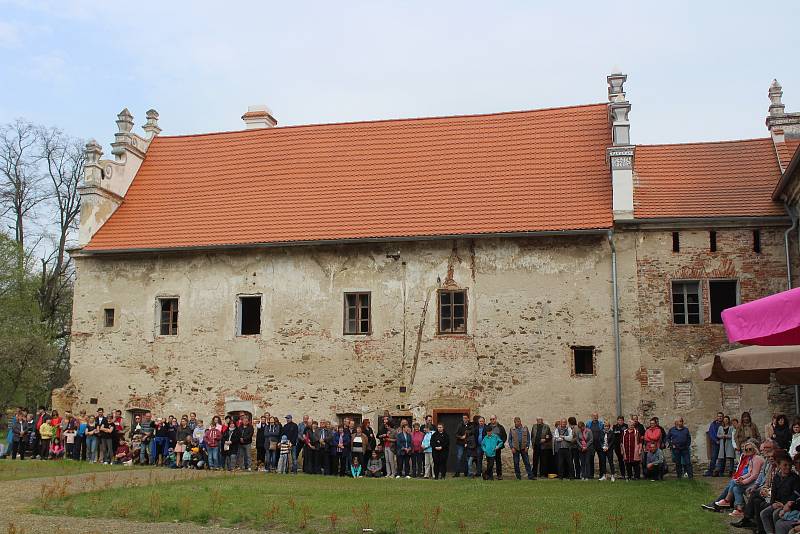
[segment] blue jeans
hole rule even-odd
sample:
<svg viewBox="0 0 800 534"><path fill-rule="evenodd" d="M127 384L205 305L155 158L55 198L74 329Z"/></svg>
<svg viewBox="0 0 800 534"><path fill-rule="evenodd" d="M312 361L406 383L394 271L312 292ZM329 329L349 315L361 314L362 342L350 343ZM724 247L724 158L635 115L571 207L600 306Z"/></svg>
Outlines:
<svg viewBox="0 0 800 534"><path fill-rule="evenodd" d="M672 449L672 458L676 468L676 474L679 478L685 473L691 478L693 475L690 453L689 448L681 450Z"/></svg>
<svg viewBox="0 0 800 534"><path fill-rule="evenodd" d="M239 444L238 459L242 463L241 467L245 470L249 470L251 466L250 449L250 445Z"/></svg>
<svg viewBox="0 0 800 534"><path fill-rule="evenodd" d="M98 449L98 438L93 435L87 437L86 441L87 449L87 460L91 462L96 462L98 458L97 459Z"/></svg>
<svg viewBox="0 0 800 534"><path fill-rule="evenodd" d="M520 458L522 458L527 474L528 479L532 479L533 477L531 465L527 449L519 450L515 452L512 452L513 462L515 474L517 479L521 479L520 464Z"/></svg>
<svg viewBox="0 0 800 534"><path fill-rule="evenodd" d="M469 476L469 466L468 468L469 461L467 457L466 446L463 444L456 444L456 454L457 462L456 475L463 469L464 476Z"/></svg>
<svg viewBox="0 0 800 534"><path fill-rule="evenodd" d="M217 468L221 467L220 464L220 446L218 445L214 447L207 447L209 467L212 468Z"/></svg>
<svg viewBox="0 0 800 534"><path fill-rule="evenodd" d="M159 454L165 459L169 456L169 438L163 437L153 437L151 441L150 464L154 465Z"/></svg>
<svg viewBox="0 0 800 534"><path fill-rule="evenodd" d="M720 495L717 500L726 499L728 494L732 493L734 497L734 505L737 507L742 507L744 504L744 493L747 487L740 484L736 484L734 480L730 480Z"/></svg>
<svg viewBox="0 0 800 534"><path fill-rule="evenodd" d="M710 476L715 469L717 462L719 454L719 443L712 443L712 450L708 468L705 474Z"/></svg>
<svg viewBox="0 0 800 534"><path fill-rule="evenodd" d="M300 450L300 446L296 443L292 448L292 460L291 473L297 473L298 463L298 457Z"/></svg>
<svg viewBox="0 0 800 534"><path fill-rule="evenodd" d="M269 461L269 465L271 469L277 469L277 464L279 457L279 453L277 449L273 450L269 450L268 453Z"/></svg>

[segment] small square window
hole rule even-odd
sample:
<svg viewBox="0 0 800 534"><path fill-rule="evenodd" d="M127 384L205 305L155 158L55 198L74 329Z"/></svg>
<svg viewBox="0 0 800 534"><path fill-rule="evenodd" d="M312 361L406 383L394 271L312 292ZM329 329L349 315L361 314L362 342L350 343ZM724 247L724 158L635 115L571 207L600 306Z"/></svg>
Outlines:
<svg viewBox="0 0 800 534"><path fill-rule="evenodd" d="M439 319L438 326L438 333L443 334L457 333L460 334L466 333L467 300L466 298L466 290L439 290L438 315Z"/></svg>
<svg viewBox="0 0 800 534"><path fill-rule="evenodd" d="M173 335L177 335L178 325L178 298L159 298L160 316L159 332L161 336Z"/></svg>
<svg viewBox="0 0 800 534"><path fill-rule="evenodd" d="M112 308L104 308L104 327L109 328L113 327L115 323L115 310Z"/></svg>
<svg viewBox="0 0 800 534"><path fill-rule="evenodd" d="M240 296L238 300L238 335L256 335L261 333L261 295L255 296Z"/></svg>
<svg viewBox="0 0 800 534"><path fill-rule="evenodd" d="M359 293L344 293L344 334L353 335L369 335L371 332L371 294L367 292Z"/></svg>
<svg viewBox="0 0 800 534"><path fill-rule="evenodd" d="M673 320L674 324L701 324L701 311L700 288L699 281L672 281L672 306Z"/></svg>
<svg viewBox="0 0 800 534"><path fill-rule="evenodd" d="M592 346L577 346L572 347L573 357L573 363L574 375L595 375L594 362L595 348Z"/></svg>

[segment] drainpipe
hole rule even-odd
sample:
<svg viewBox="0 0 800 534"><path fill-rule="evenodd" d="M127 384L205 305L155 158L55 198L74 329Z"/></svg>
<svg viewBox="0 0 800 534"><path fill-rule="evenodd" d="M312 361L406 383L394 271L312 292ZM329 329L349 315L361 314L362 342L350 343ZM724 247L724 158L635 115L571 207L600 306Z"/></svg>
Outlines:
<svg viewBox="0 0 800 534"><path fill-rule="evenodd" d="M788 289L792 289L792 276L789 239L790 234L794 231L797 226L798 222L797 218L786 202L784 202L784 206L792 222L791 227L784 232L784 239L786 260L787 274L787 285ZM800 415L800 385L794 385L795 401L795 411L796 415Z"/></svg>
<svg viewBox="0 0 800 534"><path fill-rule="evenodd" d="M618 292L617 269L617 255L615 246L613 240L613 230L608 230L607 237L612 255L612 275L614 328L615 344L615 366L616 394L617 416L622 415L621 364L621 344L619 326L619 303Z"/></svg>

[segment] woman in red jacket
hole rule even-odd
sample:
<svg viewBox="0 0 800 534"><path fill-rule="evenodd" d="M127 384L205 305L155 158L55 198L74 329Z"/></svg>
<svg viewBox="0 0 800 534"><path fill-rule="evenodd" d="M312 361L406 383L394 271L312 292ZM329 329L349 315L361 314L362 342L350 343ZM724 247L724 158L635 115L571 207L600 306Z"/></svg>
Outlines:
<svg viewBox="0 0 800 534"><path fill-rule="evenodd" d="M632 421L622 434L622 442L621 447L625 464L626 475L628 480L635 478L636 480L640 479L640 471L642 444L642 440L638 430L634 421Z"/></svg>

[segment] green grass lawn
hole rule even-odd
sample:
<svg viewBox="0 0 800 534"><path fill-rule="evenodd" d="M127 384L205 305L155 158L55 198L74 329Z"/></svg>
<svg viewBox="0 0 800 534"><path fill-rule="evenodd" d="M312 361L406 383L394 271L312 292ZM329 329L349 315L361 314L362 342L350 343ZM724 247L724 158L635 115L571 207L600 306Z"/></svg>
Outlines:
<svg viewBox="0 0 800 534"><path fill-rule="evenodd" d="M78 474L92 472L103 472L125 468L122 466L112 466L67 460L50 460L44 461L27 459L23 461L19 460L4 459L0 461L0 481L4 481Z"/></svg>
<svg viewBox="0 0 800 534"><path fill-rule="evenodd" d="M256 473L90 492L59 499L39 509L40 513L73 515L82 517L115 516L144 521L177 521L295 532L362 532L362 527L388 533L574 533L700 533L719 532L723 524L721 515L702 511L698 504L711 500L716 494L705 481L668 480L663 482L535 481L490 481L455 479L440 481L395 479L387 480L350 479L302 475L267 475Z"/></svg>

